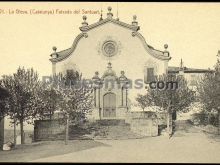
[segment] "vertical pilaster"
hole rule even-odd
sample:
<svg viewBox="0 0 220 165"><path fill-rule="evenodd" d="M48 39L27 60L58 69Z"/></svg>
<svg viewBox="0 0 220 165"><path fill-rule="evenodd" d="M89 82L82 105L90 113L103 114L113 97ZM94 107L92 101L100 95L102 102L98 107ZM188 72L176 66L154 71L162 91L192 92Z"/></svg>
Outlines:
<svg viewBox="0 0 220 165"><path fill-rule="evenodd" d="M167 74L168 74L168 61L164 61L164 73Z"/></svg>
<svg viewBox="0 0 220 165"><path fill-rule="evenodd" d="M127 88L125 89L126 93L126 108L128 104L127 105L128 99L127 101L128 97L127 94L128 96L128 89Z"/></svg>
<svg viewBox="0 0 220 165"><path fill-rule="evenodd" d="M123 98L124 100L123 94L124 96L123 92L124 94L123 88L122 86L121 91L121 105L123 106L124 105L123 101L124 103Z"/></svg>
<svg viewBox="0 0 220 165"><path fill-rule="evenodd" d="M97 107L97 99L96 94L97 96L96 88L94 88L94 106Z"/></svg>
<svg viewBox="0 0 220 165"><path fill-rule="evenodd" d="M56 73L56 62L52 60L55 60L57 57L58 59L58 53L56 52L57 48L58 47L53 46L55 47L52 48L54 52L51 54L52 59L51 58L52 62L52 75L54 76Z"/></svg>
<svg viewBox="0 0 220 165"><path fill-rule="evenodd" d="M56 73L56 63L54 62L52 62L52 75L55 75Z"/></svg>
<svg viewBox="0 0 220 165"><path fill-rule="evenodd" d="M102 114L101 109L101 105L100 100L101 102L100 98L101 100L100 93L100 88L98 88L98 102L99 116L101 121Z"/></svg>

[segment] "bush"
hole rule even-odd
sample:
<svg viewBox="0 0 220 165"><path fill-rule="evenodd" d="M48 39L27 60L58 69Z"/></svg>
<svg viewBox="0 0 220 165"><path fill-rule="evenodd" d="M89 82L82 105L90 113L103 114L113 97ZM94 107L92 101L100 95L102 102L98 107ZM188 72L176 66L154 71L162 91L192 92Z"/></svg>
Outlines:
<svg viewBox="0 0 220 165"><path fill-rule="evenodd" d="M194 125L209 125L209 124L214 126L218 126L218 115L216 114L207 113L203 112L199 112L201 113L196 113L192 115L192 121Z"/></svg>
<svg viewBox="0 0 220 165"><path fill-rule="evenodd" d="M192 115L192 119L191 119L193 124L196 125L207 125L207 120L208 122L206 114L203 112L199 112L201 113L196 113Z"/></svg>

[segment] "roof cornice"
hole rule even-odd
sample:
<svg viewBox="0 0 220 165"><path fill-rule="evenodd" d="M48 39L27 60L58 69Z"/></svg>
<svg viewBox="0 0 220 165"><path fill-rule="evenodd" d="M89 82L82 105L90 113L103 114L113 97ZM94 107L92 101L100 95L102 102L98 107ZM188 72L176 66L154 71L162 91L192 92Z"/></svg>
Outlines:
<svg viewBox="0 0 220 165"><path fill-rule="evenodd" d="M138 26L136 26L125 23L120 21L116 19L108 18L106 18L98 22L91 24L92 25L83 26L79 28L82 32L86 32L92 29L102 25L108 22L109 22L119 25L119 26L127 28L134 31L137 31L141 28Z"/></svg>
<svg viewBox="0 0 220 165"><path fill-rule="evenodd" d="M56 58L51 58L50 60L51 62L55 62L55 63L63 60L70 56L73 51L74 53L74 51L76 48L80 39L84 37L86 38L87 36L88 35L84 33L80 33L75 39L71 47L71 48L58 52L57 51L58 57Z"/></svg>
<svg viewBox="0 0 220 165"><path fill-rule="evenodd" d="M132 33L130 34L134 37L136 36L139 38L143 45L145 49L148 53L149 54L154 57L161 60L169 61L171 58L168 51L160 51L155 49L147 44L143 36L138 32L136 32L140 29L139 26L131 25L128 24L120 21L116 19L108 18L107 18L100 21L90 25L80 27L81 32L82 31L75 39L71 47L68 49L59 52L55 52L57 53L57 58L51 58L50 61L54 63L61 61L69 57L75 50L79 42L83 37L87 38L88 36L87 31L102 25L109 22L113 23L125 28L130 29Z"/></svg>
<svg viewBox="0 0 220 165"><path fill-rule="evenodd" d="M141 41L145 49L149 54L158 59L163 60L170 60L171 58L168 51L163 51L157 50L147 44L145 38L138 32L134 32L133 31L132 36L137 36Z"/></svg>

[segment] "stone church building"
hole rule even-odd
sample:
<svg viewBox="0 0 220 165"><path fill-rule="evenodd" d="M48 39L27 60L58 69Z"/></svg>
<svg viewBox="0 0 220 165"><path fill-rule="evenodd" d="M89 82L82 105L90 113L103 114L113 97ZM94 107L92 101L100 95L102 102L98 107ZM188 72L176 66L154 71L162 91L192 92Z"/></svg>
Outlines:
<svg viewBox="0 0 220 165"><path fill-rule="evenodd" d="M138 25L137 17L133 16L131 23L125 23L118 18L114 18L111 7L108 7L108 12L106 18L102 18L102 14L98 21L89 25L87 22L87 17L83 15L83 20L82 24L79 28L81 32L73 41L72 45L68 48L58 52L55 46L53 49L55 51L51 54L52 72L54 74L61 73L65 74L72 71L77 71L82 74L83 78L94 80L99 82L102 84L107 80L111 80L114 82L114 86L109 85L105 89L98 86L94 86L94 109L91 115L92 119L123 119L127 111L132 110L131 106L135 103L135 99L137 95L146 92L145 88L155 75L161 75L168 72L168 63L171 58L169 52L167 51L168 45L164 45L165 50L158 50L149 45L139 31L140 27ZM143 84L143 88L135 88L135 81L138 81ZM125 84L132 80L132 87L128 88Z"/></svg>

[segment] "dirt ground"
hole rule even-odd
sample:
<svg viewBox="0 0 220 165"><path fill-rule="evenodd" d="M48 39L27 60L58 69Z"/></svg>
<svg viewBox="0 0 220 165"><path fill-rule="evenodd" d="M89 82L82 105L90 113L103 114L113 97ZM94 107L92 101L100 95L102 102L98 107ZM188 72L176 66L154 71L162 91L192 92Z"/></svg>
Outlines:
<svg viewBox="0 0 220 165"><path fill-rule="evenodd" d="M165 136L151 137L140 139L116 140L75 140L69 141L69 145L65 145L63 141L59 141L39 143L19 147L15 150L6 152L0 150L0 161L11 162L152 162L157 163L164 162L168 163L172 162L181 163L220 163L220 136L208 134L184 121L177 122L177 130L171 139Z"/></svg>
<svg viewBox="0 0 220 165"><path fill-rule="evenodd" d="M75 152L77 152L81 150L85 150L87 149L104 145L103 143L92 140L72 140L68 142L68 146L67 144L66 146L64 141L51 141L39 142L30 144L22 145L17 145L16 149L9 151L0 151L0 162L26 162L37 159L40 159L53 156L65 154Z"/></svg>

